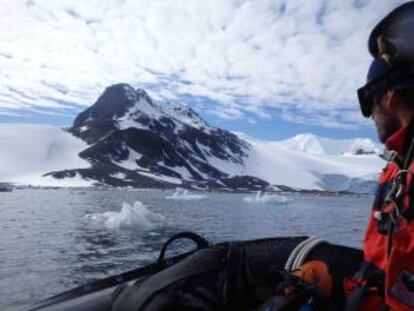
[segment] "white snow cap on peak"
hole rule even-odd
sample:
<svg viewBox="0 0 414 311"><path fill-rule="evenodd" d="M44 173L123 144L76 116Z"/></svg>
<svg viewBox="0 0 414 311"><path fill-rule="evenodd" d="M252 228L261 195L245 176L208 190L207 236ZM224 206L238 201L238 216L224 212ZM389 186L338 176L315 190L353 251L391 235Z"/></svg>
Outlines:
<svg viewBox="0 0 414 311"><path fill-rule="evenodd" d="M375 154L379 154L381 149L380 145L367 138L343 139L338 140L320 137L310 133L303 133L295 136L289 139L278 142L283 146L292 150L316 155L352 155Z"/></svg>
<svg viewBox="0 0 414 311"><path fill-rule="evenodd" d="M134 103L132 107L128 109L124 115L117 120L121 129L124 129L128 127L134 126L141 129L143 126L134 122L135 118L139 115L145 115L151 118L158 120L163 117L169 117L178 122L178 127L180 127L180 123L197 128L211 128L193 109L186 105L178 103L158 102L152 99L144 89L136 89L125 83L123 86L125 94L130 101Z"/></svg>
<svg viewBox="0 0 414 311"><path fill-rule="evenodd" d="M358 138L353 141L352 141L347 145L345 145L345 149L343 150L342 154L346 155L347 154L359 155L362 154L370 154L368 153L375 154L379 154L381 149L379 145L375 143L371 140L367 138Z"/></svg>
<svg viewBox="0 0 414 311"><path fill-rule="evenodd" d="M199 128L202 127L209 127L207 123L191 108L185 105L176 103L172 103L170 104L165 104L163 108L167 114L180 121L188 125Z"/></svg>
<svg viewBox="0 0 414 311"><path fill-rule="evenodd" d="M288 148L296 151L303 152L311 154L326 154L325 150L321 144L321 142L318 137L310 133L300 134L295 136L291 138L280 142L284 146Z"/></svg>

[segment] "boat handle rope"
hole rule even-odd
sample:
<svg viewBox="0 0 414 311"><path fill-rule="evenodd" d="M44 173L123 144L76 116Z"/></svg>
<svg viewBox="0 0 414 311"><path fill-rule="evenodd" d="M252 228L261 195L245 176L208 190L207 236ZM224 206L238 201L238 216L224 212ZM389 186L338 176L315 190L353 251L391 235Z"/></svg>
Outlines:
<svg viewBox="0 0 414 311"><path fill-rule="evenodd" d="M291 272L299 268L304 262L311 251L321 244L328 243L322 239L315 236L311 236L297 245L290 254L287 261L286 260L285 269L286 271Z"/></svg>
<svg viewBox="0 0 414 311"><path fill-rule="evenodd" d="M189 231L183 231L185 232L180 232L174 235L165 242L162 247L160 251L160 254L157 262L159 266L168 266L168 258L166 261L165 256L165 255L169 245L173 242L180 239L187 239L193 241L196 245L197 246L196 250L209 247L209 243L206 239L199 235L193 232Z"/></svg>

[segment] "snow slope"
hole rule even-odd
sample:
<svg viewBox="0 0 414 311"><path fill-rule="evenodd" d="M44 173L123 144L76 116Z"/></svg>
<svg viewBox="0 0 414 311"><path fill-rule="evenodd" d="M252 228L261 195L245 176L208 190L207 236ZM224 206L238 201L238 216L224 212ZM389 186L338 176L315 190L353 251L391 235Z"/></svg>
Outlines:
<svg viewBox="0 0 414 311"><path fill-rule="evenodd" d="M239 137L245 139L252 145L252 149L246 162L246 165L242 173L263 179L273 184L277 184L306 189L327 189L327 187L332 180L328 176L346 176L341 180L335 179L336 184L340 181L341 185L332 185L335 190L347 190L349 181L353 179L358 180L375 181L376 177L385 163L377 154L359 155L334 155L334 149L332 148L330 154L309 152L309 150L303 151L293 150L283 143L277 142L261 141L240 133L238 133ZM312 151L317 151L315 147Z"/></svg>
<svg viewBox="0 0 414 311"><path fill-rule="evenodd" d="M51 171L60 170L71 168L86 168L90 166L87 162L81 159L78 155L79 152L87 147L86 143L70 134L55 126L27 124L0 124L0 182L12 182L22 184L26 184L46 186L88 186L93 183L76 177L63 180L59 180L49 177L42 177L42 175Z"/></svg>

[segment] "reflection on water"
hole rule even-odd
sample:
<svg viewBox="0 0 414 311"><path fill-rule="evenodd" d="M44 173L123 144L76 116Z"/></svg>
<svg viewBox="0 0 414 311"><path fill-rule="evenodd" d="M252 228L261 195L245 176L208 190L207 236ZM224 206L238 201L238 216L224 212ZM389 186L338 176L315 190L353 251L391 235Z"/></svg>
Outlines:
<svg viewBox="0 0 414 311"><path fill-rule="evenodd" d="M40 300L68 289L110 275L126 271L154 260L163 242L173 234L183 230L197 231L212 242L228 240L247 239L275 236L302 235L317 235L336 243L360 247L363 233L371 203L371 197L331 197L287 195L292 200L285 205L243 203L244 194L209 194L204 200L166 200L174 191L124 191L118 190L74 192L67 190L22 190L9 193L0 193L0 257L2 261L0 268L0 310L11 309ZM126 217L141 217L140 211L147 215L160 215L160 219L150 219L156 226L129 226L125 229L107 226L94 222L88 215L108 215L123 216L121 211L124 201L132 206L135 201L143 202L143 208L138 209L138 215L130 214ZM178 243L176 251L183 246Z"/></svg>

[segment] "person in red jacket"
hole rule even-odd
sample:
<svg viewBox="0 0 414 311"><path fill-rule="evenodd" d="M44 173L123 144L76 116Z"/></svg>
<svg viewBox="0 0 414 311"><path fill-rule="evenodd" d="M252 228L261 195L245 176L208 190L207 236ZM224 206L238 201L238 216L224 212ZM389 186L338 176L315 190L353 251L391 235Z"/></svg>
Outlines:
<svg viewBox="0 0 414 311"><path fill-rule="evenodd" d="M381 142L385 144L388 156L388 163L380 174L378 186L364 242L364 262L360 270L354 278L345 282L345 288L349 293L346 310L414 310L414 158L414 2L410 1L395 9L376 26L369 37L369 50L374 59L369 69L366 85L357 91L363 116L372 118Z"/></svg>

